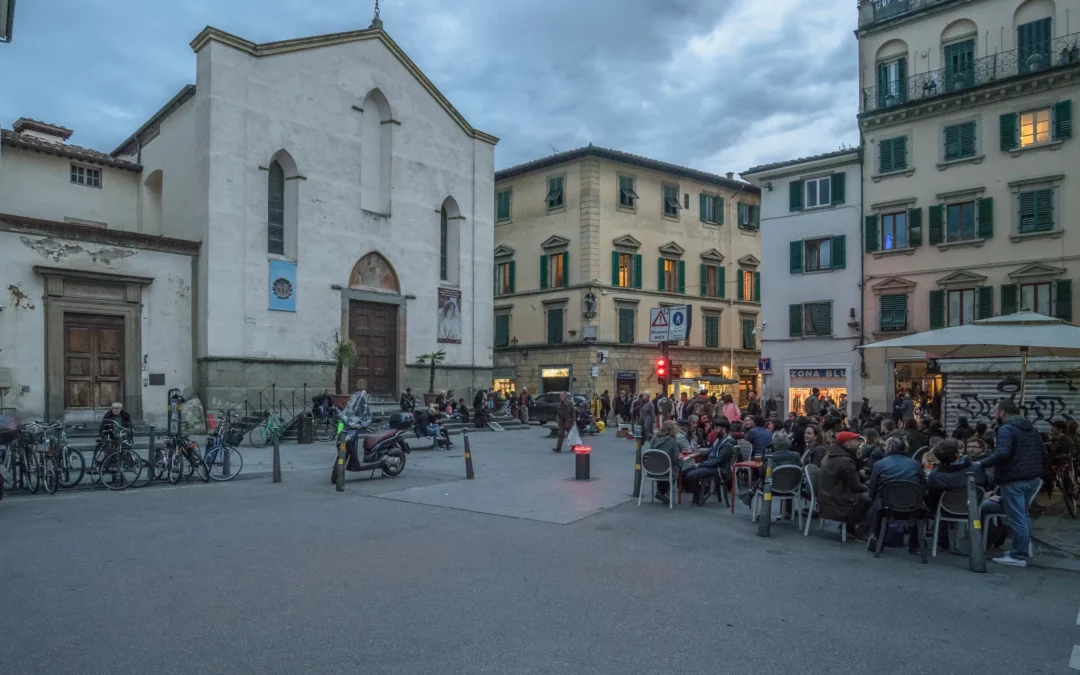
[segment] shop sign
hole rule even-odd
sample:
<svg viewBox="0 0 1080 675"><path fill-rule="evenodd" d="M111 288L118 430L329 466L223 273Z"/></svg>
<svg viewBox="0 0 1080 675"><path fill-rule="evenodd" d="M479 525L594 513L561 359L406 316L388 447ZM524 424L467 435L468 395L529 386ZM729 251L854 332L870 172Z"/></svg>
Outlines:
<svg viewBox="0 0 1080 675"><path fill-rule="evenodd" d="M821 369L793 369L790 373L791 378L812 379L846 379L846 368L823 368Z"/></svg>
<svg viewBox="0 0 1080 675"><path fill-rule="evenodd" d="M625 380L630 380L637 379L637 372L633 371L617 371L615 375L616 375L616 379Z"/></svg>
<svg viewBox="0 0 1080 675"><path fill-rule="evenodd" d="M707 376L720 377L724 377L723 367L704 367L703 370L703 375Z"/></svg>
<svg viewBox="0 0 1080 675"><path fill-rule="evenodd" d="M757 375L757 370L754 368L743 367L739 369L740 376L747 377L752 377Z"/></svg>

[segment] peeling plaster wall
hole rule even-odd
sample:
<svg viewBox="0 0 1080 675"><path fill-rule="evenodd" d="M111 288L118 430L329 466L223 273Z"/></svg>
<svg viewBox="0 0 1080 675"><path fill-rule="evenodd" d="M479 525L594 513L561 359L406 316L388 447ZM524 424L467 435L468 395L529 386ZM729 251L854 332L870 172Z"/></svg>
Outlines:
<svg viewBox="0 0 1080 675"><path fill-rule="evenodd" d="M0 212L42 219L64 222L66 218L105 223L109 229L137 231L139 173L91 164L17 148L5 147L0 165ZM99 168L102 173L102 188L97 188L70 183L70 167L72 163Z"/></svg>
<svg viewBox="0 0 1080 675"><path fill-rule="evenodd" d="M207 267L207 353L212 356L323 359L326 353L319 347L341 323L341 298L331 285L347 286L353 265L365 254L376 249L395 266L404 294L417 296L408 302L406 361L444 346L448 365L490 368L492 331L493 147L469 137L381 42L371 40L257 59L217 42L210 42L198 53L197 114L209 137L209 236L202 248ZM298 192L297 313L268 311L267 172L262 170L280 148L291 153L301 177ZM385 94L397 125L393 125L391 217L363 211L360 199L361 113L354 109L375 86ZM446 196L453 196L466 220L460 221L461 281L464 314L462 344L436 345L437 293L439 270L439 209ZM208 105L209 121L201 119Z"/></svg>
<svg viewBox="0 0 1080 675"><path fill-rule="evenodd" d="M155 280L142 291L142 352L146 358L143 379L151 372L165 374L165 386L142 387L144 418L149 423L164 423L166 390L171 387L186 388L192 384L191 334L190 325L192 295L191 260L188 256L0 231L0 249L3 253L3 282L0 292L0 366L12 369L14 385L4 400L4 407L14 407L22 419L43 419L45 412L45 305L43 280L32 269L35 265L113 274L149 277ZM8 284L18 288L26 297L16 307ZM20 393L23 386L30 387L27 393Z"/></svg>

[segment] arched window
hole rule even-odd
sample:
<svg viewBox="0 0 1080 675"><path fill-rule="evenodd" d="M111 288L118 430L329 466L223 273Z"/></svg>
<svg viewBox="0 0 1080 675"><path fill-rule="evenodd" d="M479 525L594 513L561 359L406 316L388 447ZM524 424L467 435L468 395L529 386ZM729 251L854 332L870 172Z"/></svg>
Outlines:
<svg viewBox="0 0 1080 675"><path fill-rule="evenodd" d="M394 126L389 103L380 90L374 88L365 98L362 105L363 113L361 141L361 208L380 214L390 214L392 130Z"/></svg>
<svg viewBox="0 0 1080 675"><path fill-rule="evenodd" d="M142 220L142 232L149 234L158 235L163 234L162 225L163 172L159 169L150 173L146 178L143 185Z"/></svg>
<svg viewBox="0 0 1080 675"><path fill-rule="evenodd" d="M268 201L268 224L267 228L268 254L284 255L284 244L285 186L285 177L284 172L279 162L273 161L269 168Z"/></svg>
<svg viewBox="0 0 1080 675"><path fill-rule="evenodd" d="M442 204L440 211L440 241L439 258L440 280L455 284L460 283L459 274L460 244L460 223L462 219L459 208L453 197L447 197Z"/></svg>
<svg viewBox="0 0 1080 675"><path fill-rule="evenodd" d="M440 280L448 280L448 219L445 205L441 208L440 215Z"/></svg>

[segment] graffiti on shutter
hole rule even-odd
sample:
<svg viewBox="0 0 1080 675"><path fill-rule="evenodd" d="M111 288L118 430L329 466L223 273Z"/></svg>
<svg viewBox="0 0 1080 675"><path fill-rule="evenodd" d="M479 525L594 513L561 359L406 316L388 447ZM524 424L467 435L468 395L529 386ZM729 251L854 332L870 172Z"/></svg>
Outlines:
<svg viewBox="0 0 1080 675"><path fill-rule="evenodd" d="M1000 400L1007 399L1019 405L1020 373L1005 374L948 373L946 383L945 412L946 426L949 433L955 428L958 418L962 416L967 418L972 428L979 422L989 422L993 416L995 407ZM1026 407L1021 407L1021 412L1041 431L1048 431L1051 422L1080 414L1080 371L1065 373L1028 373L1026 388Z"/></svg>

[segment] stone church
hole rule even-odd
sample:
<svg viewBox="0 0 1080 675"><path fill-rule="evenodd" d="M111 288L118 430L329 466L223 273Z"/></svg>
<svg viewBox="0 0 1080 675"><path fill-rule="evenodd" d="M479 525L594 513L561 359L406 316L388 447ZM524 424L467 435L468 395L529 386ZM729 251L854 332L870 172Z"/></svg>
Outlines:
<svg viewBox="0 0 1080 675"><path fill-rule="evenodd" d="M199 394L209 409L272 396L285 401L335 386L331 347L337 334L355 341L358 356L339 383L346 392L361 388L388 399L407 386L425 392L429 373L416 357L444 349L447 357L437 371L436 388L466 391L491 384L492 367L493 136L473 128L387 34L378 18L365 30L258 44L208 26L190 43L197 56L196 78L109 154L69 144L71 129L23 118L0 134L0 251L5 277L0 305L0 404L26 418L92 417L116 399L147 422L162 419L167 389L178 388Z"/></svg>

